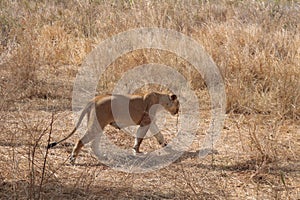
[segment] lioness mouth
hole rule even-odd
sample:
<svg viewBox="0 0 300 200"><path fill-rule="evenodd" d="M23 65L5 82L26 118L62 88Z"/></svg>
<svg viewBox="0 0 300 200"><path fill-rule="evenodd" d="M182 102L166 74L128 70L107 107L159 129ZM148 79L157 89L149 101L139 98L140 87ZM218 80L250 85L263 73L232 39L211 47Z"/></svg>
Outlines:
<svg viewBox="0 0 300 200"><path fill-rule="evenodd" d="M179 111L179 109L175 109L177 110L171 115L177 115Z"/></svg>

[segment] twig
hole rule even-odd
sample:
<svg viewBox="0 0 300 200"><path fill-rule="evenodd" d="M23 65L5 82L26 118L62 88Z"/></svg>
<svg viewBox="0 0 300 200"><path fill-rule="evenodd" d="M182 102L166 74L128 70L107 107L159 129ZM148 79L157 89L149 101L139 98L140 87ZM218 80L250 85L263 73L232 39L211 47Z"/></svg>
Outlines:
<svg viewBox="0 0 300 200"><path fill-rule="evenodd" d="M186 173L184 170L182 163L181 165L181 169L185 180L187 185L188 185L193 192L197 200L198 198L199 200L199 196L195 189L191 183L190 180L188 180Z"/></svg>
<svg viewBox="0 0 300 200"><path fill-rule="evenodd" d="M31 161L30 158L30 147L29 150L29 166L31 170L30 183L31 188L30 191L30 199L31 199L33 195L33 199L34 198L35 188L34 190L35 186L34 188L35 180L35 167L36 165L34 161L35 161L35 157L36 149L37 148L40 141L43 136L44 136L48 129L48 126L47 128L43 130L42 134L40 134L40 135L37 140L36 140L32 150L31 157Z"/></svg>
<svg viewBox="0 0 300 200"><path fill-rule="evenodd" d="M40 184L39 188L38 197L37 199L40 199L40 196L41 192L44 179L46 164L48 153L48 148L46 148L46 153L44 159L42 171L42 175ZM54 120L54 113L52 113L50 125L50 128L48 137L47 146L49 145L51 137L52 131Z"/></svg>

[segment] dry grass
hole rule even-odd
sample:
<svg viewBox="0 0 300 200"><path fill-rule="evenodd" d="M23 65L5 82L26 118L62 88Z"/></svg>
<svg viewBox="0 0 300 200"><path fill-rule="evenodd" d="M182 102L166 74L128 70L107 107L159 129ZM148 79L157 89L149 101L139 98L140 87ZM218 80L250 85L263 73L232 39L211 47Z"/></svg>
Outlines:
<svg viewBox="0 0 300 200"><path fill-rule="evenodd" d="M51 198L78 199L118 198L125 199L300 199L300 193L300 98L300 21L300 3L296 1L162 1L83 1L22 1L0 0L0 96L0 123L2 127L0 137L0 199L47 199ZM75 167L65 163L71 148L69 143L46 153L45 148L50 132L53 140L60 138L72 129L71 99L73 82L81 63L87 54L100 42L118 33L137 27L162 27L177 30L192 37L201 44L219 66L225 81L227 93L227 119L218 148L218 154L211 155L202 160L197 158L198 141L176 162L165 168L154 172L142 174L129 174L115 171L99 163L86 148ZM151 49L134 51L119 58L109 67L98 86L98 91L103 93L111 90L116 82L125 71L141 64L152 63L161 63L174 67L190 81L201 102L201 128L196 136L201 139L209 123L209 98L203 81L190 64L170 52ZM147 151L159 148L154 140L146 140L142 147ZM132 139L124 134L112 138L118 144L127 146L119 140L132 141ZM55 114L51 126L51 113ZM75 141L75 136L70 143Z"/></svg>

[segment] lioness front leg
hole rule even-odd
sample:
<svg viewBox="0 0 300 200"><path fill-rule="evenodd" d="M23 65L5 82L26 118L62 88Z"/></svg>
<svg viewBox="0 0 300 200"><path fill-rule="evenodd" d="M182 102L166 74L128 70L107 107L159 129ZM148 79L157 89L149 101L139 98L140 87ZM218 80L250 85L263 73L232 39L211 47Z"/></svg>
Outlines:
<svg viewBox="0 0 300 200"><path fill-rule="evenodd" d="M140 126L137 131L135 141L134 148L133 146L134 153L142 153L139 150L141 144L149 128L149 125L145 126Z"/></svg>
<svg viewBox="0 0 300 200"><path fill-rule="evenodd" d="M139 148L148 130L150 126L151 121L150 117L148 113L145 113L142 120L141 119L140 126L137 131L135 141L134 148L133 146L134 153L142 153L139 150Z"/></svg>
<svg viewBox="0 0 300 200"><path fill-rule="evenodd" d="M161 146L161 147L165 147L167 144L167 142L165 141L163 136L160 131L158 133L154 135L154 136L158 142Z"/></svg>
<svg viewBox="0 0 300 200"><path fill-rule="evenodd" d="M150 130L153 135L154 133L154 136L158 142L162 147L165 147L167 144L165 141L163 136L156 124L153 122L150 126Z"/></svg>

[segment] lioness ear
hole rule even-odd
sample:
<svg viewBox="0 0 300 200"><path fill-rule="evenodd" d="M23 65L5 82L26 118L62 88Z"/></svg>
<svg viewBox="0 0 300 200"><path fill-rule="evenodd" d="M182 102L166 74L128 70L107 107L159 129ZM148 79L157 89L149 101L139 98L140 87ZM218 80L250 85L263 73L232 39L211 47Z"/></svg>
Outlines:
<svg viewBox="0 0 300 200"><path fill-rule="evenodd" d="M173 93L170 97L171 100L173 101L177 99L177 96L174 94Z"/></svg>

